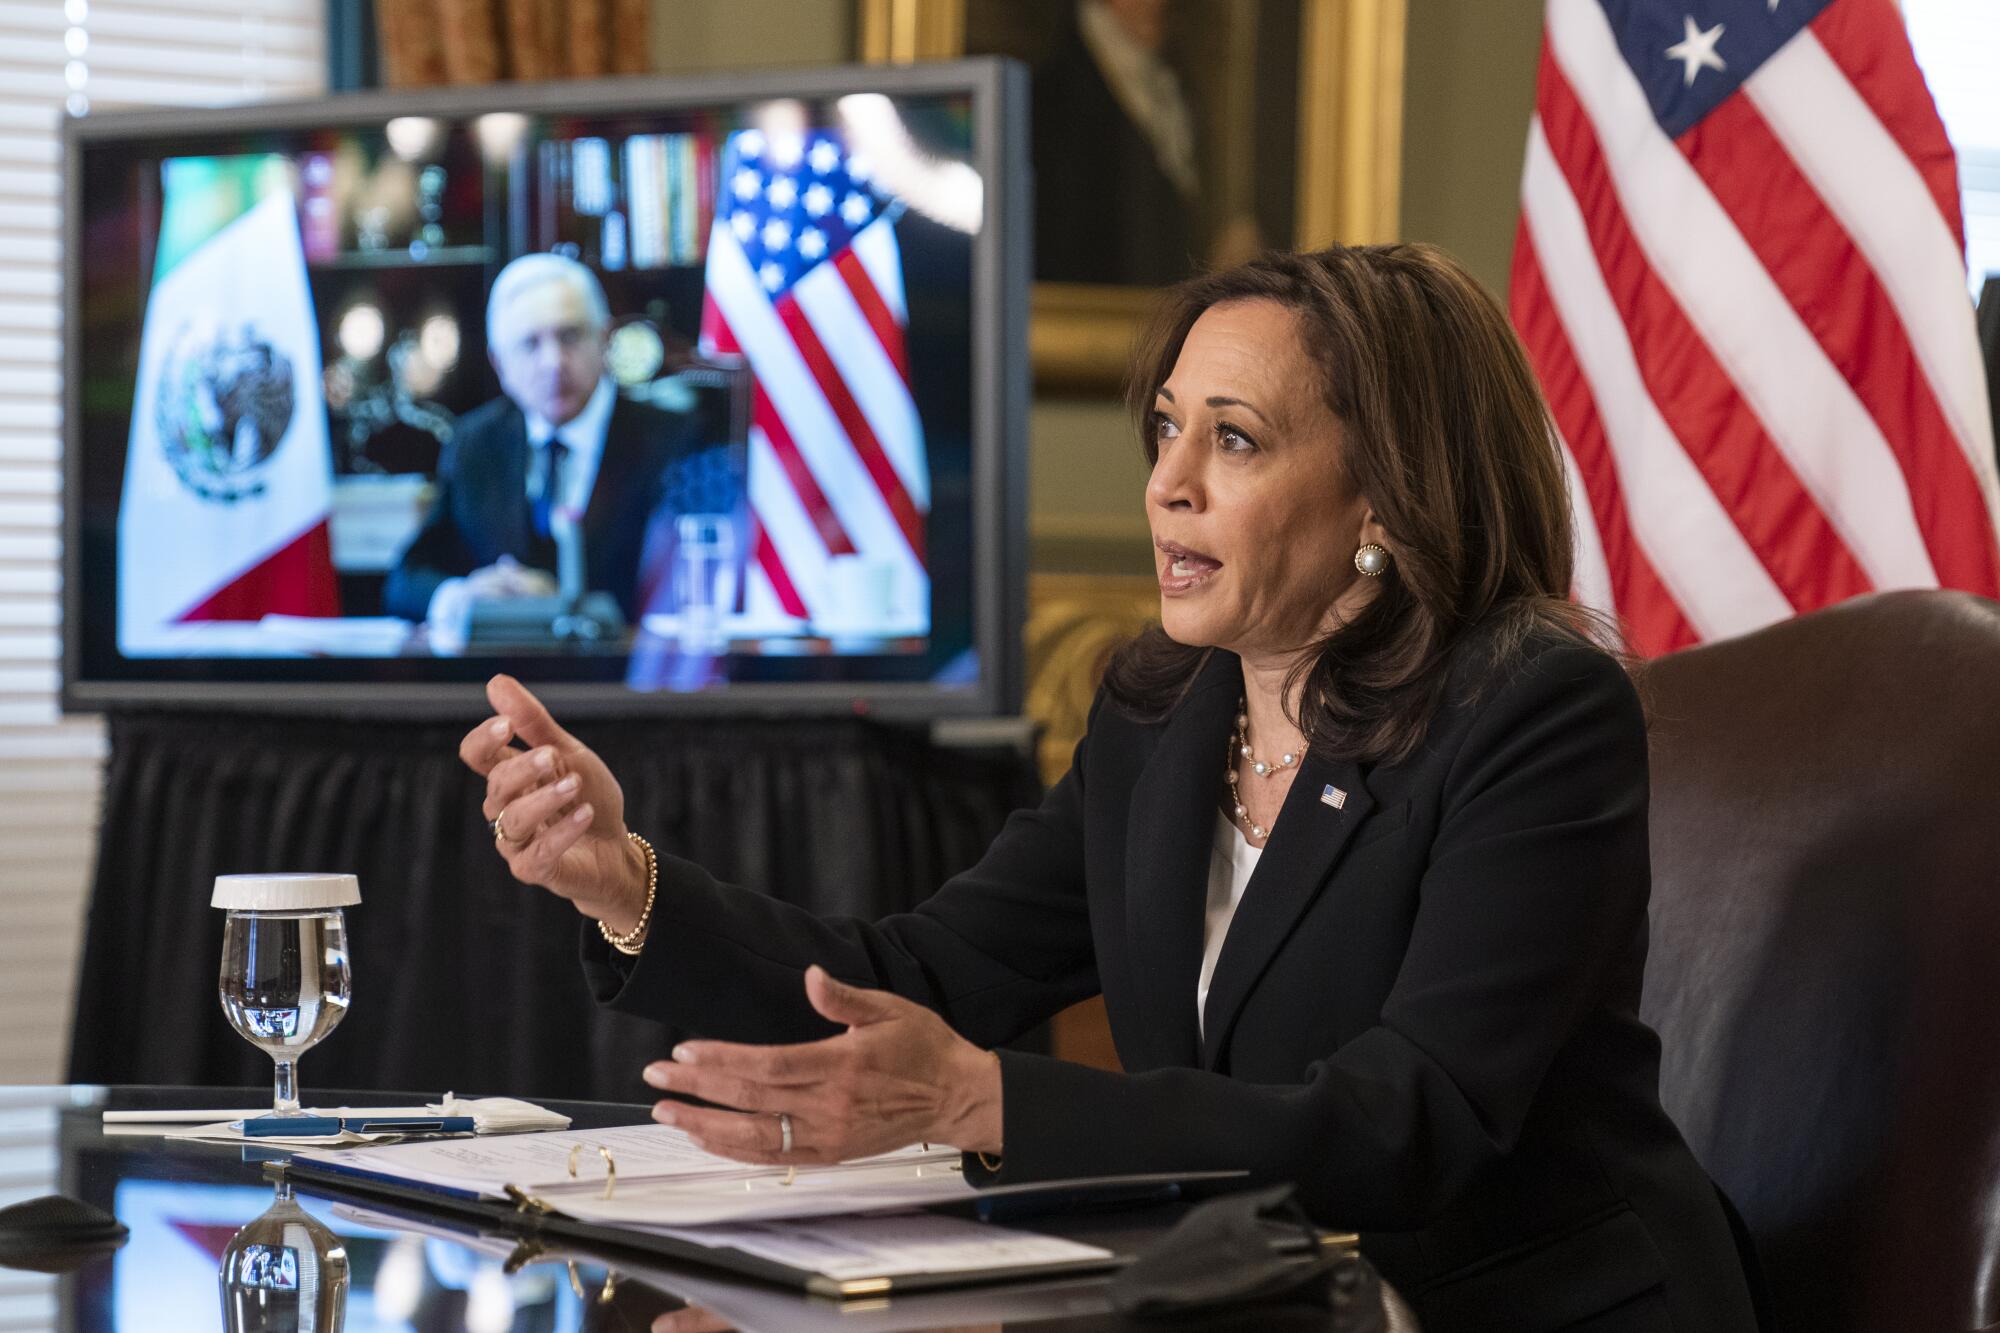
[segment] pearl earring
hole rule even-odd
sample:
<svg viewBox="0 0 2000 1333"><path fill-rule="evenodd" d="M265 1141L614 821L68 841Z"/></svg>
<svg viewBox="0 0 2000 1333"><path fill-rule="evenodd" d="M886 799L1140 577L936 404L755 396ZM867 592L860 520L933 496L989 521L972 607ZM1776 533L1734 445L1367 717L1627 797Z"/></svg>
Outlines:
<svg viewBox="0 0 2000 1333"><path fill-rule="evenodd" d="M1390 554L1385 547L1372 542L1360 545L1354 556L1354 563L1357 570L1363 575L1371 578L1378 577L1388 568L1390 561Z"/></svg>

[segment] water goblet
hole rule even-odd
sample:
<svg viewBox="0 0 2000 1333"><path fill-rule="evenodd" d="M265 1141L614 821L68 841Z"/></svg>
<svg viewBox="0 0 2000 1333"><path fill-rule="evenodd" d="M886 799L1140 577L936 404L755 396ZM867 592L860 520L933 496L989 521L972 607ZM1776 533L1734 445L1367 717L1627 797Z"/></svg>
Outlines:
<svg viewBox="0 0 2000 1333"><path fill-rule="evenodd" d="M345 1015L352 990L343 908L360 903L356 877L343 874L218 875L211 905L227 911L220 975L220 998L226 1018L239 1035L274 1058L275 1066L273 1117L301 1116L295 1070L299 1056L325 1038Z"/></svg>

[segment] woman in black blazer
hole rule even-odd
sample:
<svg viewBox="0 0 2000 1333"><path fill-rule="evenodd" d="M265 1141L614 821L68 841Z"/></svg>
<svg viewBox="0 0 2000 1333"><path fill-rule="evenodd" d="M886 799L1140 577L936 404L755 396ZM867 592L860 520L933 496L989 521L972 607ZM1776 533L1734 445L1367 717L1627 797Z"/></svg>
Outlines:
<svg viewBox="0 0 2000 1333"><path fill-rule="evenodd" d="M604 1002L664 1021L685 1039L643 1073L651 1085L715 1105L662 1101L655 1113L721 1154L768 1163L838 1160L923 1140L964 1148L974 1178L1006 1182L1109 1172L1246 1168L1257 1181L1294 1180L1315 1218L1363 1231L1363 1249L1433 1329L1744 1330L1754 1325L1723 1205L1658 1102L1658 1039L1636 1017L1648 928L1645 725L1631 683L1572 603L1567 493L1547 414L1504 316L1463 269L1422 245L1275 255L1174 290L1134 372L1162 597L1162 625L1114 659L1072 768L1036 810L1016 814L981 862L913 912L881 921L827 920L716 880L625 830L616 780L513 680L489 688L498 716L467 737L461 753L488 781L487 815L514 874L572 899L588 917L584 966ZM1095 993L1103 993L1124 1073L991 1049Z"/></svg>

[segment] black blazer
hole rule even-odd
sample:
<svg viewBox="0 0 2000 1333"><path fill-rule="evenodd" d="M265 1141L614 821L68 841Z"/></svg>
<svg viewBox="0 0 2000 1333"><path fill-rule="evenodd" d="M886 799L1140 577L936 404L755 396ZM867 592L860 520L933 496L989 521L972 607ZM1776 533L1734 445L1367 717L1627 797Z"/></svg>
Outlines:
<svg viewBox="0 0 2000 1333"><path fill-rule="evenodd" d="M979 1045L1001 1043L1101 988L1125 1074L1003 1051L1004 1181L1108 1172L1248 1168L1257 1180L1294 1180L1317 1219L1363 1232L1362 1249L1413 1302L1427 1330L1563 1328L1733 1330L1753 1328L1742 1272L1719 1197L1658 1102L1658 1038L1636 1017L1648 934L1647 748L1640 704L1620 666L1599 651L1541 639L1499 665L1475 645L1459 651L1444 703L1418 752L1399 764L1352 764L1309 751L1225 938L1199 1037L1195 1006L1209 859L1241 672L1234 656L1215 651L1166 721L1139 725L1100 701L1071 771L1034 811L1017 812L983 860L913 912L881 921L828 920L716 882L693 864L662 856L656 917L645 949L625 976L588 931L584 962L601 999L697 1035L758 1041L799 1040L831 1031L804 1002L800 972L808 964L927 1003Z"/></svg>
<svg viewBox="0 0 2000 1333"><path fill-rule="evenodd" d="M440 463L438 492L429 515L384 584L384 607L388 614L421 621L440 582L488 566L506 554L531 567L554 571L554 543L535 534L525 486L530 452L524 413L504 396L477 409L458 422ZM582 523L587 587L611 593L628 619L637 617L636 588L649 523L662 497L668 468L700 445L694 421L620 396L615 399L594 484Z"/></svg>

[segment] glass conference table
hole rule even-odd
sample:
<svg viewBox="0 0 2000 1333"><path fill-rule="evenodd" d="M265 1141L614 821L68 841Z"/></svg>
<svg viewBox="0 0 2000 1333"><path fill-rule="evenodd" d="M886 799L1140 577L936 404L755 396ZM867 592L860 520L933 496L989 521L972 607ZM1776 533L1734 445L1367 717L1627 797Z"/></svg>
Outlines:
<svg viewBox="0 0 2000 1333"><path fill-rule="evenodd" d="M74 1086L0 1088L0 1207L58 1192L104 1208L130 1229L124 1244L68 1273L50 1274L0 1267L0 1329L59 1329L69 1333L241 1329L294 1333L337 1328L352 1333L545 1333L653 1329L668 1333L841 1329L845 1333L1033 1327L1045 1331L1161 1328L1110 1314L1101 1274L914 1294L879 1301L835 1303L651 1256L550 1257L520 1236L479 1234L465 1224L285 1185L272 1163L280 1150L168 1140L155 1129L103 1125L103 1110L248 1107L268 1101L269 1090ZM290 1304L266 1311L219 1277L226 1268L241 1276L263 1262L255 1282L295 1291L317 1277L308 1246L341 1251L349 1273L340 1321L296 1317ZM1175 1326L1232 1329L1346 1329L1356 1326L1325 1311L1285 1316L1268 1311ZM585 1129L646 1122L645 1106L542 1100ZM436 1095L341 1092L307 1087L306 1101L322 1105L414 1105ZM1138 1232L1164 1229L1172 1217L1156 1209L1106 1223ZM248 1244L276 1228L294 1250L280 1271L259 1256L288 1251Z"/></svg>

